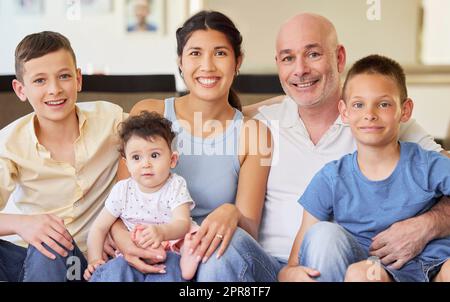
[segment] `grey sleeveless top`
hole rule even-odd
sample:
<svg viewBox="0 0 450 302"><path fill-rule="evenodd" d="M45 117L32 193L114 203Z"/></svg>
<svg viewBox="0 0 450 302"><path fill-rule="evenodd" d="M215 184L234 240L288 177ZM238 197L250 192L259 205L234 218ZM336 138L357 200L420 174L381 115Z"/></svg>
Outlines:
<svg viewBox="0 0 450 302"><path fill-rule="evenodd" d="M177 135L172 145L174 150L178 151L180 155L178 163L173 172L185 178L190 193L196 205L192 212L192 216L195 221L200 224L207 215L222 204L227 203L234 203L236 197L240 167L238 151L239 147L239 141L243 119L243 115L240 111L236 110L233 120L227 123L227 129L222 133L211 138L205 138L194 136L184 127L189 127L189 124L183 123L177 119L174 106L175 98L165 99L165 109L164 116L172 122L172 129Z"/></svg>

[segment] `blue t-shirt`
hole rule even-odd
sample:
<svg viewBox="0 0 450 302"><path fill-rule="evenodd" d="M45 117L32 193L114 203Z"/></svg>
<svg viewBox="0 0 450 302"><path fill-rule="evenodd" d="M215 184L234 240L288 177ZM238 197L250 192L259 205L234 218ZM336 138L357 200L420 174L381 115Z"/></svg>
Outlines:
<svg viewBox="0 0 450 302"><path fill-rule="evenodd" d="M450 159L436 152L423 150L418 144L401 142L400 159L394 171L387 179L379 181L372 181L366 178L360 170L357 161L357 152L345 156L339 160L328 163L314 177L299 201L306 211L321 221L328 221L332 219L351 233L367 252L373 238L396 222L420 215L428 210L444 195L450 195ZM450 237L431 241L420 255L422 259L427 260L444 259L450 257Z"/></svg>

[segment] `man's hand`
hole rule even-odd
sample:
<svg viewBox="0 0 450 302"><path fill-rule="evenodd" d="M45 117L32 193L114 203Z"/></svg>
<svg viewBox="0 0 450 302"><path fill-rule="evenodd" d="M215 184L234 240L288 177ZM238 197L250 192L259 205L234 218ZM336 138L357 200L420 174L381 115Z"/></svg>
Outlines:
<svg viewBox="0 0 450 302"><path fill-rule="evenodd" d="M391 227L375 236L369 250L370 255L378 257L384 265L389 265L390 268L399 269L410 260L418 255L425 247L429 240L427 233L420 216L398 222L393 224Z"/></svg>
<svg viewBox="0 0 450 302"><path fill-rule="evenodd" d="M23 240L33 246L45 256L51 259L56 259L56 256L43 246L44 243L50 248L62 257L66 257L68 254L66 250L74 250L73 240L66 228L63 220L54 215L46 214L44 215L23 215L16 232Z"/></svg>
<svg viewBox="0 0 450 302"><path fill-rule="evenodd" d="M320 276L320 272L311 268L306 267L302 266L289 266L289 265L282 268L278 275L278 280L281 282L315 282L317 281L313 278L316 278Z"/></svg>

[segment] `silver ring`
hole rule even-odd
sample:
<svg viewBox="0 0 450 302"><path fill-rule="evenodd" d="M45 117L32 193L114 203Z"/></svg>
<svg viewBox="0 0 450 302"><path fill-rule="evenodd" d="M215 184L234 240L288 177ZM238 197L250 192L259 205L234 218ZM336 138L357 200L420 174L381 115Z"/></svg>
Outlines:
<svg viewBox="0 0 450 302"><path fill-rule="evenodd" d="M223 240L223 235L219 234L216 234L216 236L214 236L221 240Z"/></svg>

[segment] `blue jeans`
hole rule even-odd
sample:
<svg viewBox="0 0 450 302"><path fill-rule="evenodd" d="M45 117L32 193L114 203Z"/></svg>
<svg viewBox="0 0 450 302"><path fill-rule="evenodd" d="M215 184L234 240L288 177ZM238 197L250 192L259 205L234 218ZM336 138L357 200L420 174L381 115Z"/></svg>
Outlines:
<svg viewBox="0 0 450 302"><path fill-rule="evenodd" d="M261 281L265 282L276 281L278 272L283 265L274 258L266 254L256 241L246 232L238 227L225 253L220 259L216 259L215 252L205 264L199 265L196 277L196 281L201 282L232 282ZM110 261L97 269L91 279L94 282L131 282L136 281L157 282L164 281L168 282L183 281L179 265L180 256L173 253L169 252L165 263L166 267L166 274L144 274L129 266L122 256Z"/></svg>
<svg viewBox="0 0 450 302"><path fill-rule="evenodd" d="M320 276L315 280L326 282L343 282L347 269L350 264L361 261L366 260L368 256L367 252L362 249L360 245L353 236L342 227L337 224L328 222L319 222L311 227L305 235L303 241L299 254L299 265L311 268L320 271Z"/></svg>
<svg viewBox="0 0 450 302"><path fill-rule="evenodd" d="M56 256L55 260L50 259L40 253L37 249L30 245L28 249L18 246L6 241L0 240L0 281L19 282L54 282L77 281L82 281L84 271L87 266L87 261L76 245L73 251L68 251L68 257L62 257L44 244L45 247Z"/></svg>
<svg viewBox="0 0 450 302"><path fill-rule="evenodd" d="M181 271L179 267L180 256L172 252L167 252L167 256L164 263L166 266L166 274L160 274L156 273L152 274L144 274L129 265L122 255L110 260L105 264L96 269L89 282L180 282L184 281L181 276Z"/></svg>

